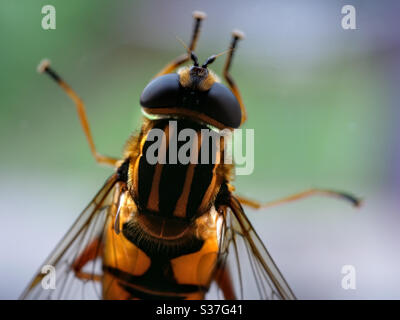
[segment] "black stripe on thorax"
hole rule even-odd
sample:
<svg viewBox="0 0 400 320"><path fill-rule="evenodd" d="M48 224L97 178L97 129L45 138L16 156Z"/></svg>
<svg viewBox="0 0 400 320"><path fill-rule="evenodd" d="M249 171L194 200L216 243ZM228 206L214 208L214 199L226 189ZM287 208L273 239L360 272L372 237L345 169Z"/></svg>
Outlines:
<svg viewBox="0 0 400 320"><path fill-rule="evenodd" d="M179 163L179 158L176 164L172 164L169 157L169 147L167 153L167 163L163 165L158 192L159 206L159 214L166 217L172 217L178 200L182 193L189 164L183 164ZM215 164L211 163L215 160L213 150L214 146L211 139L207 143L207 149L209 156L208 160L209 164L201 164L202 159L201 155L207 142L202 141L202 150L200 150L198 157L198 164L196 165L188 200L186 211L186 216L189 218L195 216L206 191L211 181ZM147 162L146 155L147 150L154 141L146 141L143 145L141 152L142 156L139 160L138 173L138 184L139 202L138 206L140 211L145 212L151 191L156 166ZM204 126L188 120L179 119L181 120L175 120L177 125L177 136L181 130L188 128L193 129L199 132L203 129L208 129ZM170 120L165 119L155 121L154 127L164 131L168 125ZM187 141L177 141L177 151ZM173 140L177 137L171 137Z"/></svg>
<svg viewBox="0 0 400 320"><path fill-rule="evenodd" d="M170 139L176 141L176 150L169 144L166 157L166 164L164 164L161 177L159 189L159 209L161 214L165 216L172 216L178 199L183 191L184 184L187 172L188 166L179 162L178 155L177 153L179 149L186 141L177 141L177 138L180 131L191 126L183 121L176 121L176 132L170 132ZM170 150L173 155L175 162L170 156Z"/></svg>
<svg viewBox="0 0 400 320"><path fill-rule="evenodd" d="M143 148L140 150L141 156L137 161L139 161L138 169L138 186L137 184L138 192L138 206L140 210L144 211L146 208L149 196L151 191L154 173L157 164L150 164L146 159L146 152L150 145L155 142L151 141L147 141L143 144ZM165 124L160 122L159 123L155 122L153 128L164 130L165 128ZM142 139L147 139L146 135L143 135Z"/></svg>

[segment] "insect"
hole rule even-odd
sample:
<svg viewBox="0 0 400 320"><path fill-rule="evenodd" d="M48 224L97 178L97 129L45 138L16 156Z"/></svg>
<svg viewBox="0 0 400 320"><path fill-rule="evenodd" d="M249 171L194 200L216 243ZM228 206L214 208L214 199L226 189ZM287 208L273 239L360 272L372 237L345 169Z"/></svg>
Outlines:
<svg viewBox="0 0 400 320"><path fill-rule="evenodd" d="M222 162L208 163L152 163L145 156L153 144L149 136L154 128L164 133L166 137L190 128L198 135L202 129L211 128L215 131L226 129L233 131L246 121L246 111L238 88L229 71L238 41L244 37L240 31L233 32L223 71L223 78L228 86L223 85L208 67L219 55L213 55L200 65L198 58L194 52L205 13L193 12L194 26L190 43L185 53L166 65L145 88L140 99L142 109L145 115L140 133L132 135L127 141L122 159L109 158L98 153L95 147L82 100L45 60L39 67L39 71L47 73L69 96L75 103L80 121L95 160L100 163L111 165L115 170L45 262L56 269L56 290L47 290L41 285L47 275L38 272L22 295L23 299L70 299L91 298L114 299L204 299L212 284L217 288L219 297L227 299L246 298L277 299L295 299L295 296L245 214L242 205L256 209L265 208L318 194L338 197L359 206L359 200L349 194L328 190L313 189L262 205L258 202L235 195L231 182L233 165ZM208 148L201 140L192 156L197 158L202 150ZM176 128L170 127L171 119L177 123ZM191 60L193 65L181 67ZM163 145L166 150L168 146L167 138Z"/></svg>

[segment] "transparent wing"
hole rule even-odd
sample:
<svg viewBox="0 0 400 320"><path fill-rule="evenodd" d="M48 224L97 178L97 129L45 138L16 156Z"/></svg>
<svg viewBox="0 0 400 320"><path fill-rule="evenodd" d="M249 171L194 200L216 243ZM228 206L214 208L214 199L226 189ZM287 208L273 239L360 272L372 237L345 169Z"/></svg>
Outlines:
<svg viewBox="0 0 400 320"><path fill-rule="evenodd" d="M232 196L230 204L226 209L224 223L222 229L222 242L220 248L220 266L219 270L228 270L231 276L231 280L236 298L241 299L297 299L292 291L248 219L245 214L240 202ZM221 291L218 297L222 298Z"/></svg>
<svg viewBox="0 0 400 320"><path fill-rule="evenodd" d="M101 239L104 233L108 209L112 201L113 190L117 182L117 175L115 174L108 179L104 185L74 223L70 229L43 264L21 296L21 299L94 299L101 298L101 286L95 274L101 274L101 259L95 259L86 265L83 271L88 275L94 275L85 279L77 277L73 265L86 249L91 245L91 252L96 254L100 252L101 248ZM49 266L54 267L55 275L53 285L51 279L52 275L48 268L43 271L50 273L41 273L44 266Z"/></svg>

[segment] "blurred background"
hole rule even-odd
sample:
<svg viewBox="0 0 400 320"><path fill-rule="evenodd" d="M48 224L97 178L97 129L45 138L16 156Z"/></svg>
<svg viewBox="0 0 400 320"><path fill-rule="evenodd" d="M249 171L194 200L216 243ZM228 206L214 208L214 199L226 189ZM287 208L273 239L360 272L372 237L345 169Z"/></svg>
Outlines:
<svg viewBox="0 0 400 320"><path fill-rule="evenodd" d="M16 299L43 261L112 171L94 162L79 124L74 106L66 95L54 82L36 72L36 67L42 58L50 58L53 66L85 101L89 120L98 150L107 155L120 156L124 143L132 131L139 129L142 117L139 105L140 93L150 79L168 62L184 51L176 36L189 41L192 25L192 10L202 10L208 13L196 52L201 60L228 47L231 29L238 28L246 33L246 41L240 42L232 70L248 110L248 121L244 127L255 129L255 169L253 175L236 177L235 185L240 194L264 201L275 199L312 187L321 187L349 191L364 199L364 205L359 210L335 199L317 197L258 212L248 209L247 213L297 297L303 299L400 299L399 223L400 159L399 99L400 67L400 3L396 1L254 1L93 1L20 1L2 0L0 7L0 37L2 45L0 52L0 205L0 299ZM41 8L48 3L56 7L56 30L43 30ZM343 30L341 8L348 3L356 7L356 30ZM354 265L356 272L356 290L344 290L341 286L343 265ZM211 67L219 73L225 61L221 56Z"/></svg>

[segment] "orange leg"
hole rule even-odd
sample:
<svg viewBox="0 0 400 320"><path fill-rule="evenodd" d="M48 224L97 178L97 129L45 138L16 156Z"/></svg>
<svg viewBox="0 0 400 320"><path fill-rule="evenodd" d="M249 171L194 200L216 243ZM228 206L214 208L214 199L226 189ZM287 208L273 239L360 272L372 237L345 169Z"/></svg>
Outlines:
<svg viewBox="0 0 400 320"><path fill-rule="evenodd" d="M100 163L115 166L117 165L118 160L110 157L104 156L98 153L95 146L87 118L84 104L83 102L71 87L65 82L61 78L54 70L50 68L50 62L47 60L43 60L38 67L38 71L41 73L45 72L54 80L58 83L58 84L67 94L74 102L76 107L83 131L84 131L87 141L88 141L91 152L97 162Z"/></svg>
<svg viewBox="0 0 400 320"><path fill-rule="evenodd" d="M206 19L206 14L202 12L196 11L192 13L195 20L194 28L192 34L190 45L188 48L189 52L182 55L178 57L165 66L155 77L158 77L166 74L171 73L177 68L186 62L190 59L190 52L195 50L200 32L200 28L202 20Z"/></svg>
<svg viewBox="0 0 400 320"><path fill-rule="evenodd" d="M216 275L215 279L217 283L217 284L222 291L226 300L236 300L236 296L234 292L234 291L230 274L229 268L226 264L225 266L221 266L217 267Z"/></svg>
<svg viewBox="0 0 400 320"><path fill-rule="evenodd" d="M84 280L88 280L101 281L102 276L81 271L84 266L89 262L95 259L102 254L102 244L100 238L96 238L91 242L74 262L72 265L72 269L74 270L76 276L80 279Z"/></svg>
<svg viewBox="0 0 400 320"><path fill-rule="evenodd" d="M330 190L316 189L310 189L305 191L304 191L284 198L269 202L263 204L257 201L256 201L242 197L236 196L241 204L246 205L255 209L260 209L267 208L286 203L306 198L311 196L320 195L339 198L340 199L345 200L349 202L353 205L357 207L361 205L361 200L349 194L343 192L339 192Z"/></svg>
<svg viewBox="0 0 400 320"><path fill-rule="evenodd" d="M242 114L241 124L242 124L246 121L247 117L247 112L245 107L239 90L235 82L229 72L229 71L231 64L238 40L239 40L244 38L244 34L240 31L233 31L232 36L232 41L229 50L226 62L224 68L223 73L224 77L233 93L238 101L239 102Z"/></svg>

